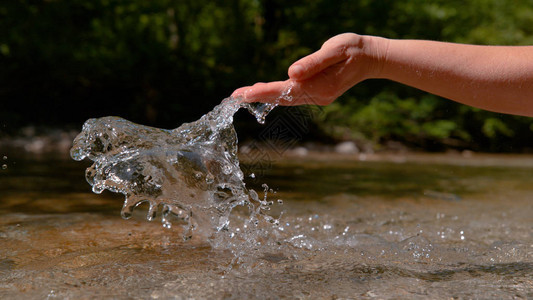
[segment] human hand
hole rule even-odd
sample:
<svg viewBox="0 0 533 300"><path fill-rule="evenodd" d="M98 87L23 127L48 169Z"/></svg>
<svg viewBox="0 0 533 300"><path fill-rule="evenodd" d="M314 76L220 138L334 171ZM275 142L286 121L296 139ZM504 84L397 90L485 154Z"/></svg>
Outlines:
<svg viewBox="0 0 533 300"><path fill-rule="evenodd" d="M321 49L299 60L291 65L288 71L289 80L264 83L257 83L252 86L239 88L233 92L232 97L241 97L244 102L260 102L277 103L281 105L300 105L305 104L328 105L354 85L377 74L380 68L383 52L379 46L384 40L369 36L363 36L352 33L344 33L330 39L324 43ZM289 97L284 97L287 92Z"/></svg>

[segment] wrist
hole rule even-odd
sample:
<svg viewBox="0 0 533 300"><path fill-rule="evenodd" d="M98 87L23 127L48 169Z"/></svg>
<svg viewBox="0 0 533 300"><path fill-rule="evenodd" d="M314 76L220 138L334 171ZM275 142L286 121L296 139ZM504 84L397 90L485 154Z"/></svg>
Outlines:
<svg viewBox="0 0 533 300"><path fill-rule="evenodd" d="M388 54L389 49L390 39L385 38L376 36L368 36L363 36L367 58L369 62L369 66L367 75L365 79L380 78L386 78L384 71L386 67Z"/></svg>

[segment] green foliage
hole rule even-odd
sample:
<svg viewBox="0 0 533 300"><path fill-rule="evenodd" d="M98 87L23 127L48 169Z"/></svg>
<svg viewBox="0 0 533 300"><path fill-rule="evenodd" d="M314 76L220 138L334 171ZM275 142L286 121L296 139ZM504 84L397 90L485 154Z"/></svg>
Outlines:
<svg viewBox="0 0 533 300"><path fill-rule="evenodd" d="M261 81L282 80L286 78L287 67L295 60L319 48L329 37L342 32L355 32L395 38L430 39L465 43L522 45L533 44L533 0L474 0L470 1L444 0L381 1L281 0L90 0L12 0L0 2L0 119L8 128L28 124L79 124L87 118L105 115L120 115L137 122L159 126L172 127L199 117L238 87ZM326 110L316 123L333 137L366 139L379 143L392 139L423 147L437 144L494 151L511 150L529 146L533 133L530 119L489 113L460 105L390 82L376 80L359 84Z"/></svg>
<svg viewBox="0 0 533 300"><path fill-rule="evenodd" d="M2 66L0 76L0 97L7 100L1 118L9 119L14 112L34 122L50 122L81 121L86 118L103 114L122 115L139 122L171 126L197 118L226 96L245 78L250 78L251 67L241 64L253 60L255 55L256 36L250 24L258 8L254 1L179 1L161 0L145 1L105 0L85 1L77 0L61 1L22 1L4 1L0 5L0 59ZM50 118L52 114L57 116L61 111L66 111L61 120ZM28 112L27 107L36 108Z"/></svg>
<svg viewBox="0 0 533 300"><path fill-rule="evenodd" d="M442 101L433 95L423 95L420 99L412 98L400 99L393 93L386 91L375 95L367 105L351 110L338 103L325 108L325 113L322 120L323 127L332 134L338 134L340 128L356 128L357 132L352 136L361 139L370 139L374 144L390 140L400 140L423 146L421 143L433 142L445 139L449 142L459 139L465 141L470 139L469 134L461 128L455 120L451 120L439 112L442 108ZM346 134L347 130L341 130L340 132ZM350 130L352 134L354 130Z"/></svg>
<svg viewBox="0 0 533 300"><path fill-rule="evenodd" d="M499 134L501 134L505 136L510 137L514 135L514 132L501 120L497 118L489 118L485 119L482 129L483 133L488 137L490 138L494 138Z"/></svg>

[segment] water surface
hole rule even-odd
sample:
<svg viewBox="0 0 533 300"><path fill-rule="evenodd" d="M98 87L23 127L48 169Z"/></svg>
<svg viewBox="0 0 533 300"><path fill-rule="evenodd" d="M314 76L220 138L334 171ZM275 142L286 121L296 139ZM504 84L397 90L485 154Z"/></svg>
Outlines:
<svg viewBox="0 0 533 300"><path fill-rule="evenodd" d="M180 298L380 298L533 298L533 210L531 176L533 169L533 158L529 156L489 156L477 155L467 158L456 155L421 155L368 157L325 155L277 158L261 178L245 178L247 186L261 191L264 181L275 190L270 199L283 199L283 205L274 205L271 214L276 215L282 211L277 247L270 244L241 261L229 249L219 249L202 239L182 240L182 226L165 228L158 222L147 222L145 216L149 205L142 204L128 221L120 218L123 196L104 191L101 195L92 194L82 172L89 165L58 157L24 157L9 153L9 168L0 171L0 295L3 299L28 298L94 298L99 297L157 299ZM265 236L265 242L276 241L276 237ZM244 165L253 168L254 162L243 161Z"/></svg>

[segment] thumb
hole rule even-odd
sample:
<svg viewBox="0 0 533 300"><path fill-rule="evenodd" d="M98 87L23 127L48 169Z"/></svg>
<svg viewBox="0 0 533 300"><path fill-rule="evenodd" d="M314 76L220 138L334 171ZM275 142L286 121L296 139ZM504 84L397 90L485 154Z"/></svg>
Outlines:
<svg viewBox="0 0 533 300"><path fill-rule="evenodd" d="M289 78L298 81L305 80L313 76L332 65L340 62L346 59L344 51L340 48L323 47L319 50L297 61L290 66L288 72Z"/></svg>

